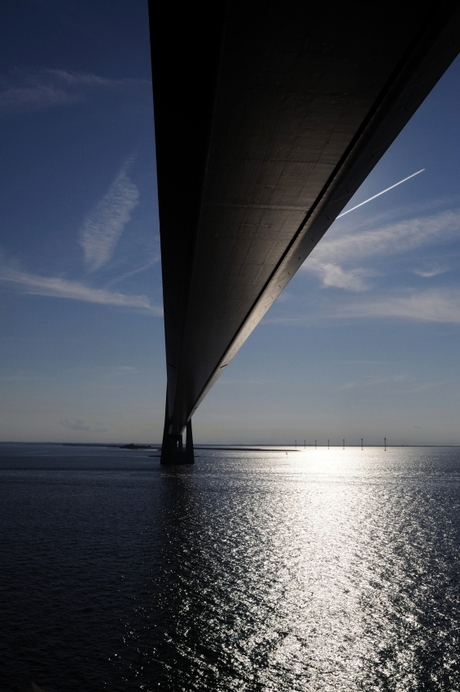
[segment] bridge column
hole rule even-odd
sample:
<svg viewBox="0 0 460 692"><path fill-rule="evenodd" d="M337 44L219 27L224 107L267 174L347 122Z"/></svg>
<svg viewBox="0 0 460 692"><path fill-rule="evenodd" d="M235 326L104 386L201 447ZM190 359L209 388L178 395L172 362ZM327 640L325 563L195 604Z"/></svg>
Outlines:
<svg viewBox="0 0 460 692"><path fill-rule="evenodd" d="M191 420L188 420L186 428L186 442L185 455L187 460L186 463L194 463L194 448L193 444L192 425Z"/></svg>
<svg viewBox="0 0 460 692"><path fill-rule="evenodd" d="M185 450L183 445L182 434L178 436L174 436L169 433L169 424L168 405L166 402L166 408L164 432L161 453L161 465L167 465L194 464L194 451L191 419L186 423L186 437Z"/></svg>

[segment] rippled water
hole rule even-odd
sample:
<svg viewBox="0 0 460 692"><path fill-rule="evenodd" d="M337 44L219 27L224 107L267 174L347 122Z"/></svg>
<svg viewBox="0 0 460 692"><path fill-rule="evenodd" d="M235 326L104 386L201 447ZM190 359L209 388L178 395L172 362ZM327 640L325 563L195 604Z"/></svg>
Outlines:
<svg viewBox="0 0 460 692"><path fill-rule="evenodd" d="M108 449L0 445L0 600L0 690L10 692L30 690L31 680L49 692L185 690L319 692L460 690L460 449L437 448L302 450L296 453L203 451L194 467L164 469L146 452Z"/></svg>

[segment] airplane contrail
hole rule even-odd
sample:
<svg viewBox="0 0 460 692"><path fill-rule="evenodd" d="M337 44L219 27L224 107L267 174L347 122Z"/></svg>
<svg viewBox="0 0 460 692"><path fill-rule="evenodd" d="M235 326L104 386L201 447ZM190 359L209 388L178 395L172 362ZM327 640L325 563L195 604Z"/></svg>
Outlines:
<svg viewBox="0 0 460 692"><path fill-rule="evenodd" d="M421 169L400 181L387 188L364 201L348 210L340 214L336 217L337 219L353 211L376 198L416 176L426 169Z"/></svg>

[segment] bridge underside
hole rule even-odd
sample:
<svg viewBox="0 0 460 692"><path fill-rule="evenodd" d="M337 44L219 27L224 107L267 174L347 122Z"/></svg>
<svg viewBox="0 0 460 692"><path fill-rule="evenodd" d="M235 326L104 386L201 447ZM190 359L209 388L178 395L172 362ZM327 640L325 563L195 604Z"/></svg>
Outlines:
<svg viewBox="0 0 460 692"><path fill-rule="evenodd" d="M372 3L307 2L296 0L230 0L210 9L193 3L180 7L150 2L150 14L167 367L167 395L163 462L183 460L182 433L206 393L457 54L460 34L460 13L457 2L429 2L422 5L389 1L377 16Z"/></svg>

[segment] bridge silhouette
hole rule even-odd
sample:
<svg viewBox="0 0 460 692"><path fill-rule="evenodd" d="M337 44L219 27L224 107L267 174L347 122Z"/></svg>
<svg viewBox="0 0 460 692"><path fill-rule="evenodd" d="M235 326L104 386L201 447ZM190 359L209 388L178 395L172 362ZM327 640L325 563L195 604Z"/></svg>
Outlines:
<svg viewBox="0 0 460 692"><path fill-rule="evenodd" d="M192 416L213 384L456 56L460 45L460 3L429 0L419 5L391 0L383 5L353 1L345 3L290 0L231 0L210 4L190 3L179 6L149 1L167 370L166 409L161 461L165 464L193 462Z"/></svg>

